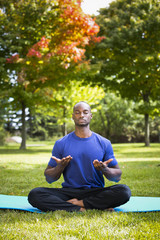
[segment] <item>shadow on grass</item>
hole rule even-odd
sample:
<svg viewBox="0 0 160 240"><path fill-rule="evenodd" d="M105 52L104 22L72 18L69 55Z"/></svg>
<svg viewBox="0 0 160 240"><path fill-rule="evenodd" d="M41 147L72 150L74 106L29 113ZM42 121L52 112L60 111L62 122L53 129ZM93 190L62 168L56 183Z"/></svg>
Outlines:
<svg viewBox="0 0 160 240"><path fill-rule="evenodd" d="M117 159L120 158L124 157L123 158L124 160L129 158L137 160L135 159L138 158L143 158L141 159L154 158L152 159L156 158L160 159L160 151L157 151L153 153L154 152L146 152L142 150L141 152L133 152L135 151L131 152L133 151L127 152L126 153L124 152L122 153L117 151Z"/></svg>
<svg viewBox="0 0 160 240"><path fill-rule="evenodd" d="M23 150L17 149L1 148L0 150L0 154L7 154L5 155L14 154L30 154L45 153L51 153L52 149L52 147L49 149L36 149L38 148L34 149L29 149Z"/></svg>
<svg viewBox="0 0 160 240"><path fill-rule="evenodd" d="M146 147L144 143L112 143L114 147L115 146L117 148L121 147L124 148L129 148L127 147L135 149L133 148L147 148L145 149L150 148L156 148L160 146L160 143L150 143L150 144L149 148L147 145Z"/></svg>
<svg viewBox="0 0 160 240"><path fill-rule="evenodd" d="M118 160L119 156L121 158L132 158L136 160L136 158L160 158L160 144L156 143L158 144L154 144L149 147L146 147L141 144L117 144L113 145L114 153Z"/></svg>

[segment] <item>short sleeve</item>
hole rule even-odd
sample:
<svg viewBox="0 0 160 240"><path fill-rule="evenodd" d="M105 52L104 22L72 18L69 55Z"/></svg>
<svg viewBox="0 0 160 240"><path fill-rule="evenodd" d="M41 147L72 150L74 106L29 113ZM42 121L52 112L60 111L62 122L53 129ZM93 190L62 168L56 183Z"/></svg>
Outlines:
<svg viewBox="0 0 160 240"><path fill-rule="evenodd" d="M54 156L61 159L62 154L61 156L61 150L60 152L58 141L56 141L52 151L52 156ZM52 167L55 167L57 164L55 160L51 157L49 162L48 165Z"/></svg>
<svg viewBox="0 0 160 240"><path fill-rule="evenodd" d="M113 161L111 161L108 165L108 167L112 167L118 164L118 163L114 155L113 149L110 141L108 140L105 144L105 154L104 161L106 161L110 159L113 159Z"/></svg>

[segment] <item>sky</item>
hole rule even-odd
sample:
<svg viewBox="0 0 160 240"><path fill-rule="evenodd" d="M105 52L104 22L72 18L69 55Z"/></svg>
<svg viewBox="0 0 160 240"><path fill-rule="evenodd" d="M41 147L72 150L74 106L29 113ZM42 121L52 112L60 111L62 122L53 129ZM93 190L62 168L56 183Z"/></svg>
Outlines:
<svg viewBox="0 0 160 240"><path fill-rule="evenodd" d="M82 4L81 5L82 8L84 12L88 14L92 14L96 15L98 14L97 10L101 9L99 8L104 8L110 5L108 4L114 0L83 0Z"/></svg>

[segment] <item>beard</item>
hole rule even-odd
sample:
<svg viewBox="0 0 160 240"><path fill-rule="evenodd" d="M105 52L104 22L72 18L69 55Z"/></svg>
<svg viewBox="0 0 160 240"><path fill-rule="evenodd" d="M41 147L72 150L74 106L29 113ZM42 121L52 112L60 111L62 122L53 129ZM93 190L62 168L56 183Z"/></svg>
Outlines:
<svg viewBox="0 0 160 240"><path fill-rule="evenodd" d="M75 123L76 126L81 127L87 127L89 124L89 122L85 122L83 123Z"/></svg>

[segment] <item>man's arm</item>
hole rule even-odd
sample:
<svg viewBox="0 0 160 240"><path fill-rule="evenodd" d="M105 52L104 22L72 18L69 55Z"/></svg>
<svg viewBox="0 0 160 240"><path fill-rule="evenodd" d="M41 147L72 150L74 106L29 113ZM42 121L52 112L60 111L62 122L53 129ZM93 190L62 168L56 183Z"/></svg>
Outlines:
<svg viewBox="0 0 160 240"><path fill-rule="evenodd" d="M111 168L107 167L103 169L102 168L102 172L107 179L111 181L118 182L121 180L122 171L121 170L119 167L118 163L117 165L116 165L112 167Z"/></svg>
<svg viewBox="0 0 160 240"><path fill-rule="evenodd" d="M46 178L46 181L49 183L51 183L58 180L63 172L65 168L68 164L72 158L70 155L64 158L60 159L59 159L53 156L51 157L56 161L57 165L56 167L52 167L48 165L46 169L45 170L44 174Z"/></svg>
<svg viewBox="0 0 160 240"><path fill-rule="evenodd" d="M94 160L93 164L94 166L97 170L102 171L102 172L107 179L111 181L118 182L120 181L122 172L118 164L112 167L108 167L108 165L111 160L110 160L103 162L96 160Z"/></svg>

